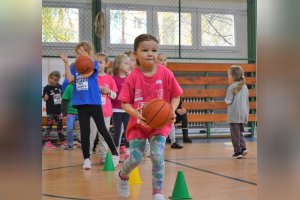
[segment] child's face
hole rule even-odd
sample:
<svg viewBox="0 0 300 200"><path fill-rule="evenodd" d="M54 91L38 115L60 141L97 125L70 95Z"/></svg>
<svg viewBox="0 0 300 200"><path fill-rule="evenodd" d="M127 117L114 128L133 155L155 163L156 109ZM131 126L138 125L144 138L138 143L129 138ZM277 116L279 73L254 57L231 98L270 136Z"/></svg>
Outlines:
<svg viewBox="0 0 300 200"><path fill-rule="evenodd" d="M157 63L158 53L158 45L155 41L151 40L149 41L144 41L140 43L135 53L136 57L137 58L139 62L141 67L150 68L151 68Z"/></svg>
<svg viewBox="0 0 300 200"><path fill-rule="evenodd" d="M105 62L105 57L101 56L99 56L95 59L99 62L99 67L98 72L101 73L99 72L104 72L105 68L107 65L106 60Z"/></svg>
<svg viewBox="0 0 300 200"><path fill-rule="evenodd" d="M167 60L166 55L162 55L162 54L158 56L158 63L163 65L166 66L167 66Z"/></svg>
<svg viewBox="0 0 300 200"><path fill-rule="evenodd" d="M126 74L128 74L130 71L130 58L128 57L126 57L122 59L120 65L120 72L122 72Z"/></svg>
<svg viewBox="0 0 300 200"><path fill-rule="evenodd" d="M76 57L78 57L80 55L87 55L92 56L94 53L92 49L90 52L85 51L83 46L82 46L77 49L76 50Z"/></svg>
<svg viewBox="0 0 300 200"><path fill-rule="evenodd" d="M136 61L135 57L133 53L131 53L129 57L130 59L130 67L132 71L136 66Z"/></svg>
<svg viewBox="0 0 300 200"><path fill-rule="evenodd" d="M49 78L48 76L48 83L50 86L54 86L58 84L59 80L59 77L54 76L50 76Z"/></svg>
<svg viewBox="0 0 300 200"><path fill-rule="evenodd" d="M229 69L227 72L227 74L229 83L232 83L233 82L232 75Z"/></svg>

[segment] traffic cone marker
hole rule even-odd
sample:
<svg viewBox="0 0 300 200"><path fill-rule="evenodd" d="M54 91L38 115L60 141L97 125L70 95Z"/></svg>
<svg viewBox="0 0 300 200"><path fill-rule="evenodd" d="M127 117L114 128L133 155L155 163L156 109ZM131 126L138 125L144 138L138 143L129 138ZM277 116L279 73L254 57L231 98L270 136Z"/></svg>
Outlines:
<svg viewBox="0 0 300 200"><path fill-rule="evenodd" d="M103 171L115 171L115 168L113 163L111 154L108 152L107 153L103 169Z"/></svg>
<svg viewBox="0 0 300 200"><path fill-rule="evenodd" d="M184 176L183 171L178 171L176 180L175 185L173 189L172 197L171 195L169 198L174 200L187 199L192 199L192 198L189 194L188 190Z"/></svg>
<svg viewBox="0 0 300 200"><path fill-rule="evenodd" d="M129 184L142 184L141 176L140 175L139 169L137 166L134 170L133 168L133 171L130 172L129 177Z"/></svg>

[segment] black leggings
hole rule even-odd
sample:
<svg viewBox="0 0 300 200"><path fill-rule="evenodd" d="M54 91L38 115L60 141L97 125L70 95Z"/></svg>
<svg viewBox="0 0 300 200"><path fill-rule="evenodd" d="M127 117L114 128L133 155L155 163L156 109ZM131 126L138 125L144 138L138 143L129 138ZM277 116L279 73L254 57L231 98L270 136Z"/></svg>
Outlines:
<svg viewBox="0 0 300 200"><path fill-rule="evenodd" d="M120 143L122 136L121 129L122 123L124 128L124 133L126 133L126 131L128 123L130 116L128 113L124 112L114 112L112 117L114 126L114 137L113 139L117 147L120 147Z"/></svg>
<svg viewBox="0 0 300 200"><path fill-rule="evenodd" d="M104 139L111 151L112 155L118 155L118 152L112 138L106 128L103 115L102 108L100 105L81 105L77 107L80 126L81 142L84 159L89 158L90 158L90 117L93 117L94 120L98 130L103 137Z"/></svg>
<svg viewBox="0 0 300 200"><path fill-rule="evenodd" d="M175 123L183 122L182 123L182 129L187 129L188 128L188 124L187 115L186 113L182 115L180 115L176 113L176 122Z"/></svg>

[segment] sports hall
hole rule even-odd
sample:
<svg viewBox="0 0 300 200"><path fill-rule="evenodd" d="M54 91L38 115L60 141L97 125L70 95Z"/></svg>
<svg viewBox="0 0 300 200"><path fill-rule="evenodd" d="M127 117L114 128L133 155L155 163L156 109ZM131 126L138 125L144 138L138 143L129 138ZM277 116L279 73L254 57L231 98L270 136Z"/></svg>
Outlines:
<svg viewBox="0 0 300 200"><path fill-rule="evenodd" d="M61 73L59 84L63 83L65 74L64 63L58 55L62 52L68 54L70 64L76 61L75 46L82 41L91 41L96 52L105 52L110 62L108 68L112 66L117 55L127 51L134 51L133 46L134 39L141 34L147 33L156 37L160 43L158 52L166 55L168 62L166 66L172 72L183 91L182 97L182 106L186 109L188 134L193 143L184 142L184 137L182 133L183 122L175 123L176 142L184 148L179 149L171 147L169 143L165 143L165 174L163 188L163 193L166 199L223 200L250 200L257 199L257 137L256 72L256 0L155 0L151 1L137 0L42 0L42 85L43 89L48 83L48 74L55 70ZM125 158L121 153L121 162L112 170L104 171L105 164L100 164L98 144L95 154L91 154L92 165L90 170L82 170L83 159L80 145L72 150L64 150L56 132L57 128L55 122L50 133L51 141L56 149L42 149L42 199L48 200L55 199L72 199L77 200L100 199L111 200L126 199L120 197L117 191L117 177ZM231 65L240 65L244 71L245 83L249 92L249 116L243 132L247 146L248 154L239 159L233 158L233 149L227 110L228 106L225 102L226 91L229 85L227 76L228 70ZM136 172L129 178L130 195L127 199L134 200L152 200L152 166L151 159L145 155ZM46 134L47 122L46 103L42 98L42 134ZM74 139L80 141L80 126L77 120L74 127ZM63 133L67 138L66 127L66 119L62 119ZM108 130L113 134L113 123Z"/></svg>

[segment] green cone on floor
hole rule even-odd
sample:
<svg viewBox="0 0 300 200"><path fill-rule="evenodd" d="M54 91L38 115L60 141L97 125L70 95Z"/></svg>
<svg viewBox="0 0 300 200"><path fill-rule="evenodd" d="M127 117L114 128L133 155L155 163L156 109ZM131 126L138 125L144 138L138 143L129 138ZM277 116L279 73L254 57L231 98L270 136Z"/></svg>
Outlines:
<svg viewBox="0 0 300 200"><path fill-rule="evenodd" d="M183 171L178 171L176 180L175 185L173 189L173 192L171 197L168 198L175 200L186 199L192 199L192 198L189 194L185 179Z"/></svg>
<svg viewBox="0 0 300 200"><path fill-rule="evenodd" d="M115 168L113 163L111 154L108 152L107 153L103 169L103 171L115 171Z"/></svg>

